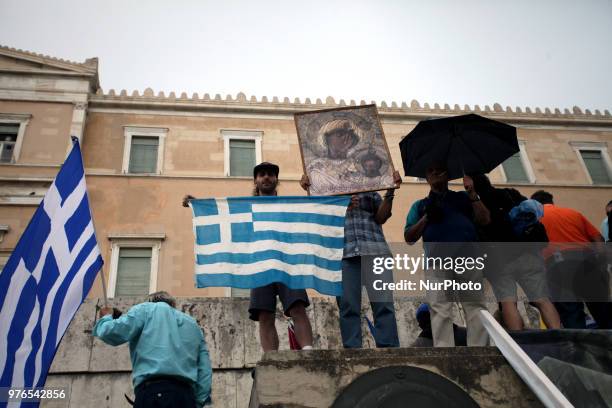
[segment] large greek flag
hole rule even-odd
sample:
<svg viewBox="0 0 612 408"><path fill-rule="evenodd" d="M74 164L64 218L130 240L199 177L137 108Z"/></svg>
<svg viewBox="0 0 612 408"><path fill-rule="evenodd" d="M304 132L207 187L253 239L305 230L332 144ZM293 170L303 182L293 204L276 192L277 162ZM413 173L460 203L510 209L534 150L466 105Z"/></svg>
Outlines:
<svg viewBox="0 0 612 408"><path fill-rule="evenodd" d="M341 263L344 245L344 221L349 196L311 197L289 197L263 196L191 200L195 238L196 274L196 287L216 286L244 288L255 288L274 282L281 282L293 289L312 288L321 293L335 296L342 294L342 282Z"/></svg>
<svg viewBox="0 0 612 408"><path fill-rule="evenodd" d="M43 387L58 345L66 329L90 288L103 263L95 237L87 194L81 154L78 141L73 137L73 148L24 232L0 275L0 387Z"/></svg>

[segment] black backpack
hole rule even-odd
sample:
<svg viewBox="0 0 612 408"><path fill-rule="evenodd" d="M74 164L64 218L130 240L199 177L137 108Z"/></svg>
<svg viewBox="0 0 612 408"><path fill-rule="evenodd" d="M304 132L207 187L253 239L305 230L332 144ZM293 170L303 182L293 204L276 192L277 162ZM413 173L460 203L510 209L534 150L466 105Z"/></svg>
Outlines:
<svg viewBox="0 0 612 408"><path fill-rule="evenodd" d="M537 221L523 229L523 233L519 235L517 240L521 242L549 242L549 239L546 230L544 226L540 221Z"/></svg>
<svg viewBox="0 0 612 408"><path fill-rule="evenodd" d="M522 245L520 249L521 252L538 252L547 247L549 240L545 227L537 218L535 214L530 212L520 212L513 221L513 234L514 232L516 242L529 243L533 243L533 245Z"/></svg>

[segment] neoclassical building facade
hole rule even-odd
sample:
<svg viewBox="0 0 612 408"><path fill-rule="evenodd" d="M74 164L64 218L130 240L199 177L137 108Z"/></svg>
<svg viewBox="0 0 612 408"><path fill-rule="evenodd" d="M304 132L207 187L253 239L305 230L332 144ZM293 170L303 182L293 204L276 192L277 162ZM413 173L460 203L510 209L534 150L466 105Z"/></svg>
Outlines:
<svg viewBox="0 0 612 408"><path fill-rule="evenodd" d="M252 165L263 160L280 165L280 194L304 195L298 183L303 170L293 116L297 112L370 103L370 101L320 100L235 96L164 93L146 89L142 92L102 91L98 76L98 60L94 58L78 63L0 46L0 267L4 264L67 154L72 134L80 139L84 159L89 196L98 240L105 263L103 274L110 297L141 295L157 290L167 290L178 296L228 296L245 294L228 288L195 289L194 284L193 235L189 210L181 206L182 196L215 197L250 195L252 188ZM377 105L395 168L402 169L398 143L421 119L457 115L472 112L517 126L521 150L490 174L496 185L518 188L525 196L542 188L554 193L556 204L577 209L598 226L603 218L605 204L612 199L612 164L609 156L612 139L612 116L608 110L592 112L575 107L570 110L491 106L423 105L414 100L410 104L378 102ZM404 176L404 183L396 194L392 217L383 228L389 242L402 242L405 217L412 202L427 195L428 187L422 180ZM96 281L91 296L101 296L103 286Z"/></svg>

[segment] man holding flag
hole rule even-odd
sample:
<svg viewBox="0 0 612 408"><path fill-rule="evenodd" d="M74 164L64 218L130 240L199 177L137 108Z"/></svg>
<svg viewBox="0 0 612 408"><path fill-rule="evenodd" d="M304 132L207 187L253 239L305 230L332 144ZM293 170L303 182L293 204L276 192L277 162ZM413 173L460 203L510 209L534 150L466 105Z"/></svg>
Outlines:
<svg viewBox="0 0 612 408"><path fill-rule="evenodd" d="M276 296L280 297L286 315L293 318L296 328L296 337L301 349L312 348L312 329L305 310L309 303L304 288L313 288L321 293L335 296L342 293L342 253L344 245L344 220L349 197L325 197L277 196L279 166L269 163L262 163L254 168L254 196L200 199L186 196L182 204L192 207L195 239L196 283L198 287L232 287L253 289L249 311L252 319L259 321L262 348L266 351L278 349L278 337L275 326Z"/></svg>
<svg viewBox="0 0 612 408"><path fill-rule="evenodd" d="M304 289L291 289L282 283L276 282L264 286L251 289L250 296L249 315L250 319L259 322L260 342L264 351L278 350L279 346L278 334L275 327L276 297L278 296L281 301L285 315L293 319L295 336L299 347L304 350L312 349L312 328L305 309L310 305L307 293ZM253 173L254 179L254 187L253 196L277 196L277 190L279 169L277 165L268 162L264 162L254 167Z"/></svg>
<svg viewBox="0 0 612 408"><path fill-rule="evenodd" d="M78 139L73 137L73 148L25 230L0 275L0 387L16 389L27 389L43 387L57 348L69 324L91 287L95 278L103 263L97 243L88 200L82 159ZM0 401L0 407L7 405Z"/></svg>

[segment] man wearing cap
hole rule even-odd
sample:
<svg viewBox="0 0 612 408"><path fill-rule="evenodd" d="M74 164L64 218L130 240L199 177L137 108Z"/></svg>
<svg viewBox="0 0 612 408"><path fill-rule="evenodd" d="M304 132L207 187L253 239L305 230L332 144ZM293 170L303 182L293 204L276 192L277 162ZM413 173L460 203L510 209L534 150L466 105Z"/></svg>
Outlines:
<svg viewBox="0 0 612 408"><path fill-rule="evenodd" d="M404 234L405 241L410 245L423 238L426 257L444 258L448 255L455 257L457 250L469 253L470 243L478 241L476 225L487 225L491 222L489 210L484 206L474 188L473 180L468 176L464 177L465 193L448 190L448 172L445 163L433 163L427 168L426 179L430 187L430 193L426 198L416 201L412 206L407 216ZM453 324L452 301L459 294L452 290L428 290L427 295L429 306L434 347L455 347ZM480 319L479 311L486 309L481 293L477 291L459 296L466 315L467 337L467 346L486 346L488 342L488 335ZM477 270L466 271L461 273L439 268L425 272L436 281L453 280L461 282L476 282L482 284L482 272Z"/></svg>
<svg viewBox="0 0 612 408"><path fill-rule="evenodd" d="M301 349L312 349L312 328L305 308L309 306L309 300L305 289L291 289L281 283L273 283L257 288L251 289L250 296L249 316L251 320L258 321L261 345L264 351L278 350L279 346L278 334L275 326L276 296L280 298L285 315L292 318L295 326L295 334ZM253 196L277 196L277 190L279 169L277 165L267 162L263 162L255 167L253 172L254 182Z"/></svg>
<svg viewBox="0 0 612 408"><path fill-rule="evenodd" d="M302 289L291 289L281 283L274 283L252 289L250 295L249 318L259 322L259 330L261 346L264 351L279 350L279 340L275 325L276 297L280 297L285 316L293 318L295 335L302 350L312 349L312 328L305 309L310 305L306 291ZM268 162L262 162L253 168L254 187L252 192L254 196L277 196L279 166ZM188 201L195 198L187 194L183 199L183 206L188 207Z"/></svg>

